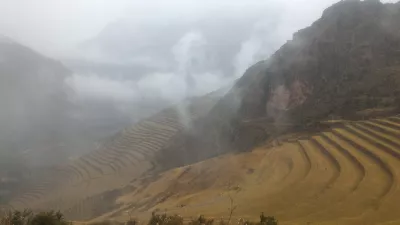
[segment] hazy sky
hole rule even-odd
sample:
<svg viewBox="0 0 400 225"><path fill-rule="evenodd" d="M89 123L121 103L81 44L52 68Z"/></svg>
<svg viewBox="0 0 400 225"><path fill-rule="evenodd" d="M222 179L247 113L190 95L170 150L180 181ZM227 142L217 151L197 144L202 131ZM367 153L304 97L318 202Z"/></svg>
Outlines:
<svg viewBox="0 0 400 225"><path fill-rule="evenodd" d="M322 10L336 1L331 0L220 0L0 0L0 34L6 35L38 50L51 54L62 48L66 48L88 38L95 36L107 24L123 16L130 16L138 20L150 20L164 22L168 22L168 19L190 19L209 11L217 9L236 10L235 13L246 14L246 8L257 7L264 7L267 12L269 8L276 8L290 21L295 22L294 26L306 24L315 19L321 14ZM384 2L395 2L394 0Z"/></svg>
<svg viewBox="0 0 400 225"><path fill-rule="evenodd" d="M256 22L252 21L247 26L251 28L248 35L248 39L243 40L240 51L232 54L234 59L231 63L235 68L234 77L240 76L246 68L257 61L265 58L288 40L294 32L309 25L321 16L323 10L338 0L0 0L0 34L6 35L47 55L57 58L63 58L73 46L96 37L106 26L116 21L128 21L129 25L124 27L117 35L129 37L127 41L122 44L122 49L141 44L135 38L137 34L129 34L136 29L141 34L168 27L167 32L172 33L184 21L190 24L208 17L207 24L222 22L221 18L214 20L210 17L224 15L228 15L231 21L243 21L256 12L262 15ZM192 52L185 53L191 46L186 47L181 42L194 35L189 29L186 34L178 38L175 45L184 50L183 59L179 55L173 54L177 60L176 71L154 71L146 75L144 80L137 83L128 82L124 80L115 80L116 74L112 74L108 77L98 77L95 73L90 76L76 74L68 81L77 92L92 93L101 97L107 95L120 98L132 98L136 85L143 84L135 91L142 93L160 91L160 88L172 82L178 87L182 86L183 78L177 74L180 67ZM226 84L229 80L218 75L219 71L211 70L195 75L199 89L193 92L201 94ZM145 40L149 36L144 35L144 45L151 44L160 44L167 34L162 39L155 35L153 39ZM168 88L171 96L181 95L182 88ZM217 34L225 40L233 40L232 34ZM150 64L155 65L158 59L153 55L149 58ZM114 56L109 56L108 60L123 60ZM235 29L239 24L225 24ZM116 45L121 42L116 38L111 46ZM136 52L141 56L146 57L145 52ZM204 37L200 33L199 40L203 41ZM397 2L394 0L386 0L383 2ZM166 95L165 91L161 91L161 95ZM261 52L261 57L254 57ZM133 76L138 72L132 71ZM113 35L108 29L108 34Z"/></svg>
<svg viewBox="0 0 400 225"><path fill-rule="evenodd" d="M60 49L67 48L81 41L94 36L99 32L109 23L123 16L131 16L138 20L151 20L165 22L172 18L189 19L216 9L236 10L235 13L246 14L246 8L257 7L264 7L265 9L274 8L281 10L282 15L292 22L297 22L292 26L307 24L314 20L321 14L322 10L337 0L0 0L0 34L6 35L38 50L51 54ZM394 0L386 0L383 2L397 2Z"/></svg>
<svg viewBox="0 0 400 225"><path fill-rule="evenodd" d="M98 32L108 23L116 18L123 13L127 2L126 0L10 0L0 0L0 33L32 47L38 50L47 52L55 48L61 48L78 42L95 35Z"/></svg>

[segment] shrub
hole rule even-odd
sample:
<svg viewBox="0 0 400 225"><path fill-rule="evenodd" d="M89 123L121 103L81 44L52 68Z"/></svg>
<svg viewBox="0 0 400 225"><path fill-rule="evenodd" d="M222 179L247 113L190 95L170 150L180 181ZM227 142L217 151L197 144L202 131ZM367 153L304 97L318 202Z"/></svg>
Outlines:
<svg viewBox="0 0 400 225"><path fill-rule="evenodd" d="M277 225L278 223L278 222L275 217L271 216L264 216L264 213L261 213L260 218L260 225Z"/></svg>
<svg viewBox="0 0 400 225"><path fill-rule="evenodd" d="M1 225L26 225L31 224L30 222L32 219L33 215L32 211L28 210L23 210L25 211L17 211L11 212L11 211L6 213L1 217L0 222Z"/></svg>
<svg viewBox="0 0 400 225"><path fill-rule="evenodd" d="M64 217L62 213L53 211L43 212L36 214L29 210L25 210L23 211L16 211L5 213L4 215L0 215L0 225L72 225L72 223L67 222ZM169 216L166 214L156 214L154 211L147 225L184 225L183 217L176 215ZM255 222L249 221L239 220L238 225L278 225L278 222L275 217L271 216L265 216L264 213L261 213L259 222ZM94 222L89 225L139 225L139 222L132 218L124 223L115 221L110 221ZM199 216L199 217L190 221L187 225L213 225L215 221L211 218L210 220L202 215ZM230 220L225 222L222 218L218 223L218 225L230 225Z"/></svg>
<svg viewBox="0 0 400 225"><path fill-rule="evenodd" d="M189 221L189 225L212 225L214 223L214 219L208 219L206 218L202 215L200 215L197 219L193 220L190 223Z"/></svg>
<svg viewBox="0 0 400 225"><path fill-rule="evenodd" d="M29 224L30 225L66 225L70 224L65 220L63 215L59 212L49 211L51 212L43 212L39 213L32 217L32 219Z"/></svg>
<svg viewBox="0 0 400 225"><path fill-rule="evenodd" d="M183 225L183 219L182 217L178 215L168 216L166 214L162 214L160 215L153 212L151 217L148 223L148 225Z"/></svg>
<svg viewBox="0 0 400 225"><path fill-rule="evenodd" d="M240 219L238 223L240 225L277 225L278 223L278 221L274 218L276 217L270 216L265 216L264 213L261 213L260 217L260 221L259 222L255 222L247 220Z"/></svg>
<svg viewBox="0 0 400 225"><path fill-rule="evenodd" d="M70 224L65 220L63 215L59 212L50 211L48 212L43 212L36 214L29 210L24 210L23 212L19 211L9 212L0 218L0 224L3 225L66 225Z"/></svg>

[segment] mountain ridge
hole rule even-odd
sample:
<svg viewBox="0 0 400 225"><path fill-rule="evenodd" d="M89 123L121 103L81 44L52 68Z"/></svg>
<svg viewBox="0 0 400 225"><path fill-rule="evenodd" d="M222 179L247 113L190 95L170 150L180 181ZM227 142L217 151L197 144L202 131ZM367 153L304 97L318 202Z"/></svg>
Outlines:
<svg viewBox="0 0 400 225"><path fill-rule="evenodd" d="M319 122L332 118L357 118L356 112L371 108L390 107L396 107L388 113L394 114L398 111L400 79L397 74L400 70L399 54L400 44L400 28L396 21L400 20L399 3L393 4L384 4L377 1L342 1L325 10L321 18L308 27L296 32L291 39L267 60L258 63L249 68L225 97L220 100L209 113L208 118L201 122L195 131L190 131L186 142L187 146L194 146L194 154L216 148L222 145L226 146L224 151L231 149L245 150L251 148L272 136L302 128L318 126ZM270 124L266 129L255 126L251 127L243 126L244 121L259 119L263 118L265 123ZM215 135L209 135L211 130L216 130L222 138L219 144L215 140ZM374 93L374 97L369 98L368 93Z"/></svg>
<svg viewBox="0 0 400 225"><path fill-rule="evenodd" d="M166 110L121 132L102 146L100 151L87 155L60 169L68 180L59 179L63 189L54 190L40 186L29 190L14 200L12 206L33 206L39 209L60 208L72 217L90 221L127 218L124 212L134 213L140 218L148 217L153 212L178 212L188 216L198 213L214 216L225 216L229 205L229 197L233 196L238 205L237 212L245 218L253 218L264 210L277 216L283 224L338 224L374 224L400 221L396 207L399 199L400 150L400 107L400 4L383 4L378 1L347 0L340 2L325 10L321 18L309 27L296 32L290 40L268 59L251 66L229 91L220 98L198 97L200 105L186 107L200 110L189 110L195 117L187 127L183 122L178 108ZM73 191L67 187L73 183Z"/></svg>

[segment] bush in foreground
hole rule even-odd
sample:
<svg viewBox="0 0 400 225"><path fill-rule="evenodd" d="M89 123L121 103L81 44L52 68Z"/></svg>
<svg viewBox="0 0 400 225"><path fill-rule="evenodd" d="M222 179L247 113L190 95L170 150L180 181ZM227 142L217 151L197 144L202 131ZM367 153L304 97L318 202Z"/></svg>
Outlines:
<svg viewBox="0 0 400 225"><path fill-rule="evenodd" d="M202 215L200 215L197 219L193 220L190 223L189 221L189 225L213 225L214 221L214 219L208 219L206 218Z"/></svg>
<svg viewBox="0 0 400 225"><path fill-rule="evenodd" d="M169 216L168 216L165 214L158 215L153 212L151 217L148 223L148 225L183 225L183 219L182 217L177 215Z"/></svg>
<svg viewBox="0 0 400 225"><path fill-rule="evenodd" d="M15 211L6 213L0 216L0 225L72 225L72 223L67 221L64 217L62 213L53 211L37 213L33 213L32 211L28 210L22 211ZM183 217L176 215L172 215L151 213L153 214L147 224L148 225L185 225ZM207 218L202 215L197 218L190 221L185 224L192 225L228 225L232 224L230 219L226 221L222 219L216 223L214 219ZM237 225L277 225L278 221L273 217L269 216L265 216L264 213L261 213L259 222L246 221L240 220ZM131 219L123 223L124 222L105 221L92 223L89 225L139 225L143 224L133 219Z"/></svg>
<svg viewBox="0 0 400 225"><path fill-rule="evenodd" d="M183 218L177 215L172 216L168 216L165 214L158 215L154 213L153 213L148 225L184 225ZM278 225L278 222L276 218L272 216L265 216L264 213L261 213L259 222L246 221L242 220L238 221L238 225ZM216 224L214 219L210 218L206 218L205 216L201 215L196 219L194 219L189 222L188 225L214 225ZM234 224L229 222L231 220L226 221L222 219L218 221L218 225L227 225Z"/></svg>
<svg viewBox="0 0 400 225"><path fill-rule="evenodd" d="M66 221L63 215L59 212L51 211L38 213L36 214L29 210L25 210L23 211L17 211L9 212L4 215L0 217L0 225L69 225L70 223Z"/></svg>

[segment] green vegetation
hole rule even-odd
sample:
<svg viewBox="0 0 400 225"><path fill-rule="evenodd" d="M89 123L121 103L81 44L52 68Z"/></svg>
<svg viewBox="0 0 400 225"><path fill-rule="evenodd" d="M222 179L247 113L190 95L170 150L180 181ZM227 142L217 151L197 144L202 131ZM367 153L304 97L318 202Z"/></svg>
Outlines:
<svg viewBox="0 0 400 225"><path fill-rule="evenodd" d="M64 217L60 212L51 211L38 213L36 214L29 210L25 210L23 211L16 211L7 213L4 215L0 217L0 224L3 225L68 225L72 223L67 222Z"/></svg>
<svg viewBox="0 0 400 225"><path fill-rule="evenodd" d="M183 225L183 219L182 217L178 215L168 216L165 214L158 215L153 212L151 217L148 223L148 225Z"/></svg>
<svg viewBox="0 0 400 225"><path fill-rule="evenodd" d="M197 219L193 220L190 223L189 221L189 225L213 225L214 221L214 219L208 219L206 218L202 215L200 215Z"/></svg>
<svg viewBox="0 0 400 225"><path fill-rule="evenodd" d="M158 215L154 213L153 213L148 225L181 225L185 224L183 219L182 217L178 215L168 216L166 214ZM240 225L278 225L278 222L276 218L272 216L265 216L264 213L261 213L259 222L254 222L246 220L239 220L238 223ZM194 219L189 222L188 225L214 225L216 221L212 218L206 218L205 216L201 215L196 219ZM218 225L227 225L231 224L230 220L226 221L222 219L218 222Z"/></svg>
<svg viewBox="0 0 400 225"><path fill-rule="evenodd" d="M257 224L264 225L277 225L278 223L278 222L275 217L271 216L264 216L264 214L263 212L260 216L260 222Z"/></svg>
<svg viewBox="0 0 400 225"><path fill-rule="evenodd" d="M6 213L0 216L0 225L73 225L73 223L67 221L64 217L62 213L53 211L34 213L28 209L23 211L15 211ZM207 218L201 215L197 218L185 223L183 217L177 215L157 214L153 212L151 217L147 224L148 225L182 225L186 224L191 225L214 225L215 220L212 218ZM238 225L277 225L278 221L274 217L268 216L264 216L264 212L260 216L260 222L253 222L249 221L239 220ZM90 225L135 225L144 224L134 219L129 219L128 221L124 222L106 221L90 223ZM217 225L228 225L231 223L228 221L224 221L222 218Z"/></svg>

